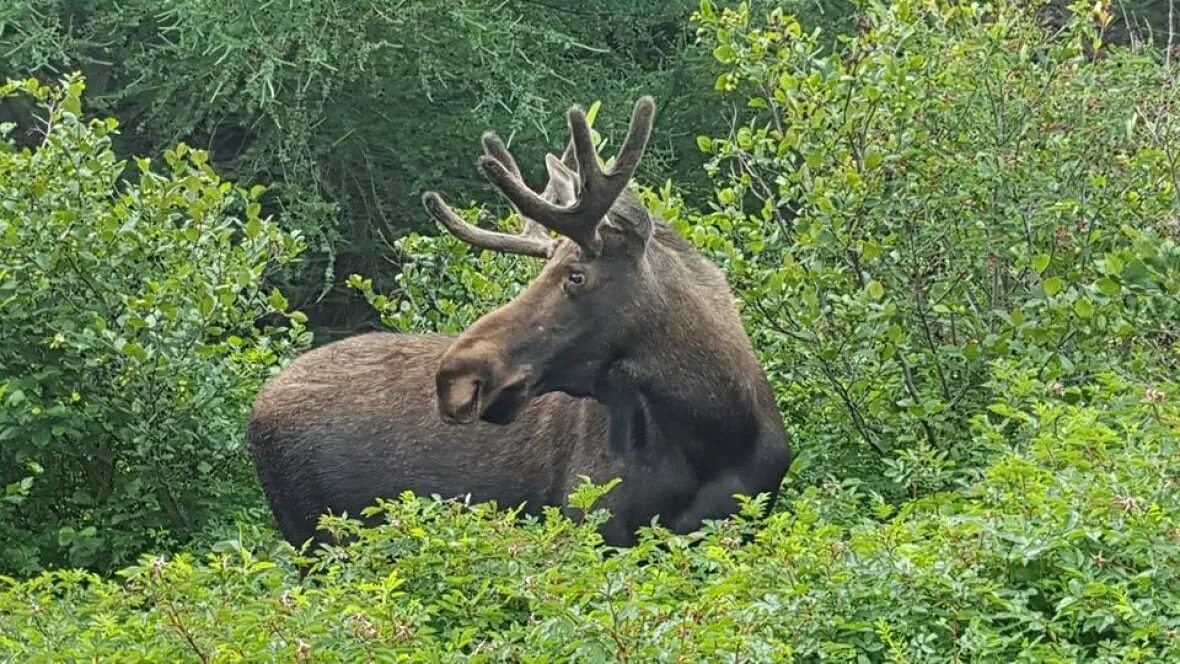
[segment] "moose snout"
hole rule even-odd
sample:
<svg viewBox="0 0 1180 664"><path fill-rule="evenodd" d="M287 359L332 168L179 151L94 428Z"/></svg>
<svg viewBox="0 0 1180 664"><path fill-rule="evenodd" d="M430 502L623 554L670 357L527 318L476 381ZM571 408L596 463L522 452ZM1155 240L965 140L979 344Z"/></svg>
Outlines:
<svg viewBox="0 0 1180 664"><path fill-rule="evenodd" d="M448 424L469 424L473 422L479 417L485 382L480 378L474 375L463 375L445 378L440 373L437 386L437 407L441 419Z"/></svg>
<svg viewBox="0 0 1180 664"><path fill-rule="evenodd" d="M441 420L450 424L470 424L481 418L496 423L511 421L529 398L528 391L529 380L527 371L510 367L497 346L486 341L460 339L443 356L436 374L436 403Z"/></svg>

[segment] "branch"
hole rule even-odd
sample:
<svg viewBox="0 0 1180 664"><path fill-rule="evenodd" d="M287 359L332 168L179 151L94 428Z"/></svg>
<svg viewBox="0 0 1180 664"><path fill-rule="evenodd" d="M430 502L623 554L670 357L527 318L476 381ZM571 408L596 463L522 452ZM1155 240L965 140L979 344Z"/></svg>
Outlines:
<svg viewBox="0 0 1180 664"><path fill-rule="evenodd" d="M825 375L850 413L854 427L864 440L882 457L888 456L888 450L870 434L866 424L858 409L853 402L847 390L839 381L827 362L821 358L821 370Z"/></svg>
<svg viewBox="0 0 1180 664"><path fill-rule="evenodd" d="M907 391L916 404L920 402L921 398L913 379L911 368L901 349L898 349L896 355L903 372L904 383ZM919 421L923 428L927 437L928 441L932 448L938 448L937 441L932 424L924 417L919 417Z"/></svg>
<svg viewBox="0 0 1180 664"><path fill-rule="evenodd" d="M850 414L854 428L864 441L868 444L882 457L887 457L890 452L873 437L862 415L844 385L840 383L829 363L820 356L816 356L820 364L821 371L829 381ZM767 312L760 302L755 301L753 305L763 316L767 325L773 330L788 337L805 343L814 344L817 339L809 339L797 332L786 328ZM785 314L789 320L789 314Z"/></svg>

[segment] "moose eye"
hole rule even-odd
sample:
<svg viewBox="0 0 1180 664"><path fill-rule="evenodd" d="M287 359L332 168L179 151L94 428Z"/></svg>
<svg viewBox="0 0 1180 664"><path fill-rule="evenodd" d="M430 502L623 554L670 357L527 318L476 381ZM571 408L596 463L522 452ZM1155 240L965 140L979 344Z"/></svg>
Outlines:
<svg viewBox="0 0 1180 664"><path fill-rule="evenodd" d="M585 273L579 270L571 270L566 274L563 286L567 292L581 288L586 283L586 277Z"/></svg>

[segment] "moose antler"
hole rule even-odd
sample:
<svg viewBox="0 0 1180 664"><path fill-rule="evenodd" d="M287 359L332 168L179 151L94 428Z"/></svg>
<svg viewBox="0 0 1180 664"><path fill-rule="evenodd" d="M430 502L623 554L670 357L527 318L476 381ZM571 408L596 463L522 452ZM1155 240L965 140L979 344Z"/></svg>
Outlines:
<svg viewBox="0 0 1180 664"><path fill-rule="evenodd" d="M457 237L471 245L491 250L548 258L555 243L544 229L548 229L570 238L592 257L602 249L597 227L628 184L645 151L652 127L655 106L651 96L643 96L636 103L626 138L611 170L605 173L599 165L586 115L579 107L571 107L567 114L571 140L561 160L554 158L553 162L575 167L578 186L573 194L564 195L555 164L550 163L551 182L540 195L526 184L511 154L494 133L485 133L482 139L485 153L477 162L485 174L513 205L523 221L522 232L516 235L477 228L457 216L436 192L426 192L422 198L427 211ZM573 197L571 202L550 200Z"/></svg>
<svg viewBox="0 0 1180 664"><path fill-rule="evenodd" d="M478 228L459 217L436 192L425 192L422 199L427 211L459 239L473 246L490 250L545 258L549 256L555 243L543 226L517 211L522 221L522 231L516 235ZM481 158L495 161L523 183L523 177L510 152L494 132L486 132L482 138L485 155Z"/></svg>
<svg viewBox="0 0 1180 664"><path fill-rule="evenodd" d="M597 255L601 248L598 226L628 184L646 148L652 126L655 106L651 96L643 96L636 102L626 138L611 170L605 173L598 164L589 126L584 112L575 105L567 113L580 189L575 201L568 205L558 205L540 196L525 184L519 174L490 154L479 158L479 166L522 215L574 241L591 255Z"/></svg>

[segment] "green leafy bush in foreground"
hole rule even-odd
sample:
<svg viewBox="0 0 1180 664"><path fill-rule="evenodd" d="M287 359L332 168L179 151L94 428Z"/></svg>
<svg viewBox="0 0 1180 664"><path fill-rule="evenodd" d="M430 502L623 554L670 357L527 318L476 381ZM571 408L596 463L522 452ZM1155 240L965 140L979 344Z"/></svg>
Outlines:
<svg viewBox="0 0 1180 664"><path fill-rule="evenodd" d="M81 121L83 82L75 78L51 87L30 79L0 85L0 98L32 98L41 116L0 128L0 435L0 569L28 573L50 566L76 565L100 568L130 563L145 549L178 545L239 505L258 502L256 481L240 446L242 417L262 379L303 335L300 315L293 312L291 328L256 327L260 316L290 313L281 293L264 291L260 283L266 270L295 258L301 241L259 215L261 186L247 191L221 179L208 166L206 153L181 145L166 154L167 174L156 173L148 159L136 159L132 170L112 152L111 141L117 126L114 120ZM14 147L16 131L41 137L33 148Z"/></svg>
<svg viewBox="0 0 1180 664"><path fill-rule="evenodd" d="M784 658L877 661L1163 661L1180 656L1180 411L1175 384L1146 388L1109 374L1097 375L1079 403L1070 404L1027 371L997 364L995 393L1006 395L972 423L972 438L998 452L980 480L960 492L931 494L895 510L878 497L838 484L809 488L761 525L743 518L713 524L698 536L681 537L654 530L633 550L604 551L590 523L573 524L555 512L536 522L480 506L409 499L384 505L387 526L364 530L338 519L327 525L360 538L321 559L319 572L301 583L287 554L228 542L204 561L190 555L144 559L112 581L85 572L53 571L20 583L6 578L0 591L0 651L26 663L116 657L121 661L368 661L507 660L770 661ZM601 491L590 487L578 492L587 503Z"/></svg>

